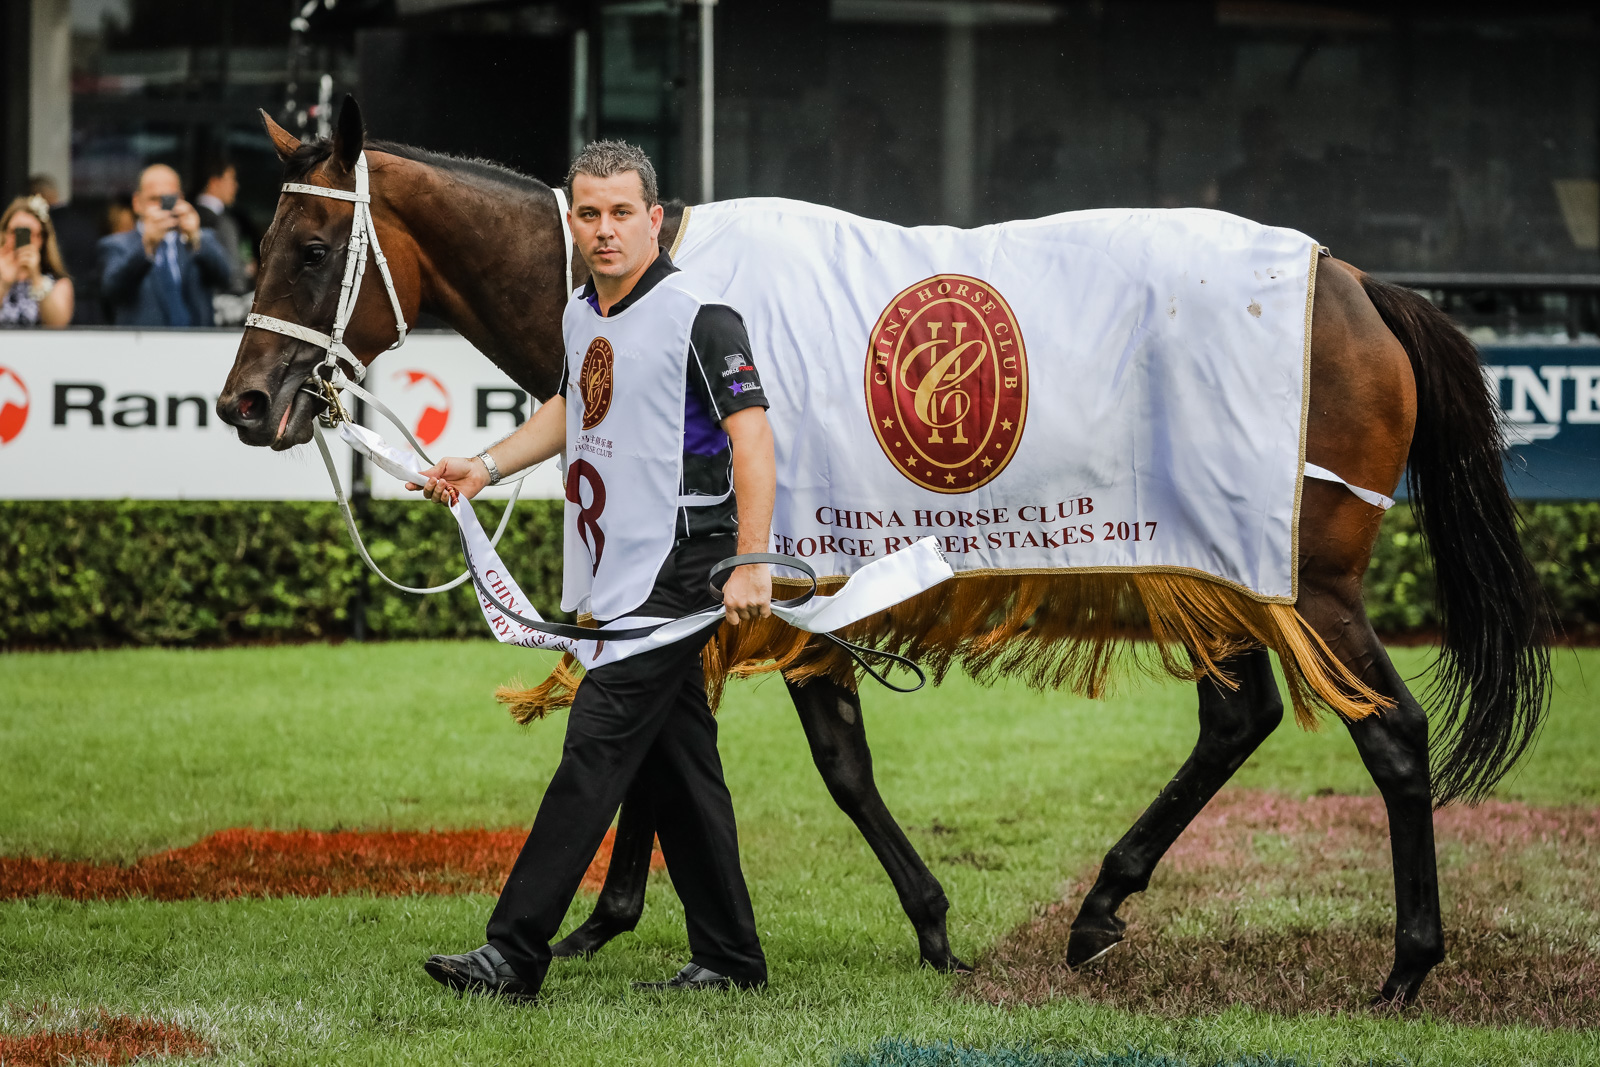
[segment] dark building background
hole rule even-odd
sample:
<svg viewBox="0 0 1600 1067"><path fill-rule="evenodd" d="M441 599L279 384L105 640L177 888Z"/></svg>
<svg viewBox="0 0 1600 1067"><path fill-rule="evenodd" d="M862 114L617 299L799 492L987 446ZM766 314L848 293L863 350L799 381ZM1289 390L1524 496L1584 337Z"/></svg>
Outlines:
<svg viewBox="0 0 1600 1067"><path fill-rule="evenodd" d="M1361 267L1394 273L1600 276L1595 182L1600 169L1600 32L1588 6L1556 4L1306 4L1235 0L1207 3L1046 3L1033 0L720 0L715 7L715 196L790 195L900 222L971 224L1085 208L1138 205L1216 207L1306 231ZM243 211L262 229L273 211L278 167L254 114L262 106L293 128L314 134L345 91L358 93L373 135L502 161L548 181L560 180L574 146L595 135L628 137L657 158L665 193L693 201L700 197L700 7L671 0L544 3L464 3L454 0L20 0L72 6L71 184L81 204L126 195L141 165L159 158L192 175L209 152L223 148L240 163ZM14 159L17 123L7 108L6 146Z"/></svg>

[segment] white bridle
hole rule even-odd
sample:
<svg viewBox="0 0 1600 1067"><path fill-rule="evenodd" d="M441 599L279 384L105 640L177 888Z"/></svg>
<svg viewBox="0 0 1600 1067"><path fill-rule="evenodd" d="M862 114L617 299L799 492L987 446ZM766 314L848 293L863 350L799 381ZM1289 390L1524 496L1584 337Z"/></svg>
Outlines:
<svg viewBox="0 0 1600 1067"><path fill-rule="evenodd" d="M325 334L298 323L256 313L247 315L244 327L264 329L318 346L326 355L319 369L326 368L326 380L336 387L354 387L365 378L366 366L344 344L344 335L353 315L366 267L368 249L377 264L395 320L397 339L386 351L402 347L409 330L373 218L367 156L363 150L354 168L355 187L353 191L293 182L282 184L281 193L300 193L354 203L354 215L346 252L345 269L331 333ZM572 239L567 217L567 203L562 189L553 188L564 239L565 295L572 292ZM357 394L382 408L381 402L355 387ZM347 373L340 365L341 360L350 367Z"/></svg>
<svg viewBox="0 0 1600 1067"><path fill-rule="evenodd" d="M355 187L353 191L293 182L281 185L281 193L300 193L354 203L354 213L340 295L331 334L325 334L297 323L257 313L248 314L244 326L266 330L319 346L326 355L301 388L317 379L328 391L308 390L329 404L325 417L331 424L345 419L334 390L347 389L374 407L401 431L416 453L430 467L434 462L408 427L387 405L358 384L365 378L367 367L342 341L352 317L366 267L368 249L377 263L395 319L397 339L385 352L402 346L409 330L373 218L366 151L361 152L355 167ZM406 592L422 594L446 591L463 583L470 575L470 571L445 584L423 588L405 586L388 577L372 559L360 535L319 423L313 425L314 435L351 537L368 566L389 585ZM564 241L564 298L572 293L572 240L564 191L552 186ZM513 492L490 544L495 546L503 535L525 479L541 464L500 480L500 484L514 484ZM350 367L347 374L341 361Z"/></svg>
<svg viewBox="0 0 1600 1067"><path fill-rule="evenodd" d="M343 360L351 369L342 377L358 383L365 377L366 367L345 345L343 338L354 311L365 270L369 248L378 266L395 319L397 339L388 350L400 347L406 339L408 328L386 258L382 251L372 214L368 162L364 150L355 164L355 191L298 183L283 183L281 193L299 193L352 202L355 210L346 251L345 269L331 334L325 334L300 324L252 312L245 320L245 328L260 328L316 345L324 351L329 382L341 369L338 361Z"/></svg>

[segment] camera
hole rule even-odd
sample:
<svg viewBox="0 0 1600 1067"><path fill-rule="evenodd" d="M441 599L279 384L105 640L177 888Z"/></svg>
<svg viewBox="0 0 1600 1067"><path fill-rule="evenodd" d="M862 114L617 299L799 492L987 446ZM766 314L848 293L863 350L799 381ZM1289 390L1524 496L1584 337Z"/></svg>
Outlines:
<svg viewBox="0 0 1600 1067"><path fill-rule="evenodd" d="M160 207L166 211L172 211L179 199L178 194L167 194L159 198Z"/></svg>
<svg viewBox="0 0 1600 1067"><path fill-rule="evenodd" d="M33 231L27 227L15 227L13 230L14 249L19 250L32 244L33 238Z"/></svg>

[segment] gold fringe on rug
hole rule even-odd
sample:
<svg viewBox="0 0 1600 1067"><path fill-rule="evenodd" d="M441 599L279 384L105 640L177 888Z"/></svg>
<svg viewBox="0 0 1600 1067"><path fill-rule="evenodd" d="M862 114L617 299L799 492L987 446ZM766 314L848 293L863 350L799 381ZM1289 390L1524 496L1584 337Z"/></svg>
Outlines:
<svg viewBox="0 0 1600 1067"><path fill-rule="evenodd" d="M1298 723L1314 730L1319 708L1353 721L1393 703L1356 679L1291 605L1256 601L1239 590L1193 575L1151 572L1051 573L1047 574L972 574L959 577L840 632L847 640L909 657L919 662L937 684L954 665L984 684L1012 676L1039 690L1064 688L1093 699L1107 695L1119 665L1191 681L1208 676L1233 688L1237 683L1218 664L1246 649L1265 646L1279 655ZM853 686L860 670L842 649L773 619L736 627L724 624L702 654L708 698L715 709L726 678L780 671L794 683L822 676ZM495 695L524 724L570 704L580 678L573 658L567 655L548 679L529 690L502 686Z"/></svg>

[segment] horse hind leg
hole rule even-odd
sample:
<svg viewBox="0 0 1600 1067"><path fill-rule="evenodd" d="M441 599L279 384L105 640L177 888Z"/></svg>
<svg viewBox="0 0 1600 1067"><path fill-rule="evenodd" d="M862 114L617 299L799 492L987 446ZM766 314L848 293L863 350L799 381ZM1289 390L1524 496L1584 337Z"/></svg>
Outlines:
<svg viewBox="0 0 1600 1067"><path fill-rule="evenodd" d="M1348 730L1383 799L1389 823L1396 910L1394 965L1373 1003L1407 1004L1413 1001L1425 977L1445 957L1432 815L1433 809L1426 714L1409 691L1362 614L1365 646L1363 681L1396 702L1392 709L1347 723Z"/></svg>
<svg viewBox="0 0 1600 1067"><path fill-rule="evenodd" d="M634 929L642 916L655 834L654 810L637 779L623 800L604 883L592 914L565 938L550 947L554 957L589 957L616 936Z"/></svg>
<svg viewBox="0 0 1600 1067"><path fill-rule="evenodd" d="M813 759L833 799L858 828L891 879L902 906L917 935L921 962L943 972L966 972L972 969L953 954L948 941L946 918L949 904L943 889L892 816L877 789L858 694L824 678L800 684L786 682L811 749Z"/></svg>
<svg viewBox="0 0 1600 1067"><path fill-rule="evenodd" d="M1240 686L1234 691L1208 678L1199 681L1199 738L1190 756L1137 822L1107 854L1097 878L1072 925L1067 952L1067 965L1075 969L1104 954L1124 938L1125 922L1116 913L1128 896L1144 890L1161 858L1214 795L1282 721L1283 707L1266 650L1251 650L1222 664Z"/></svg>

